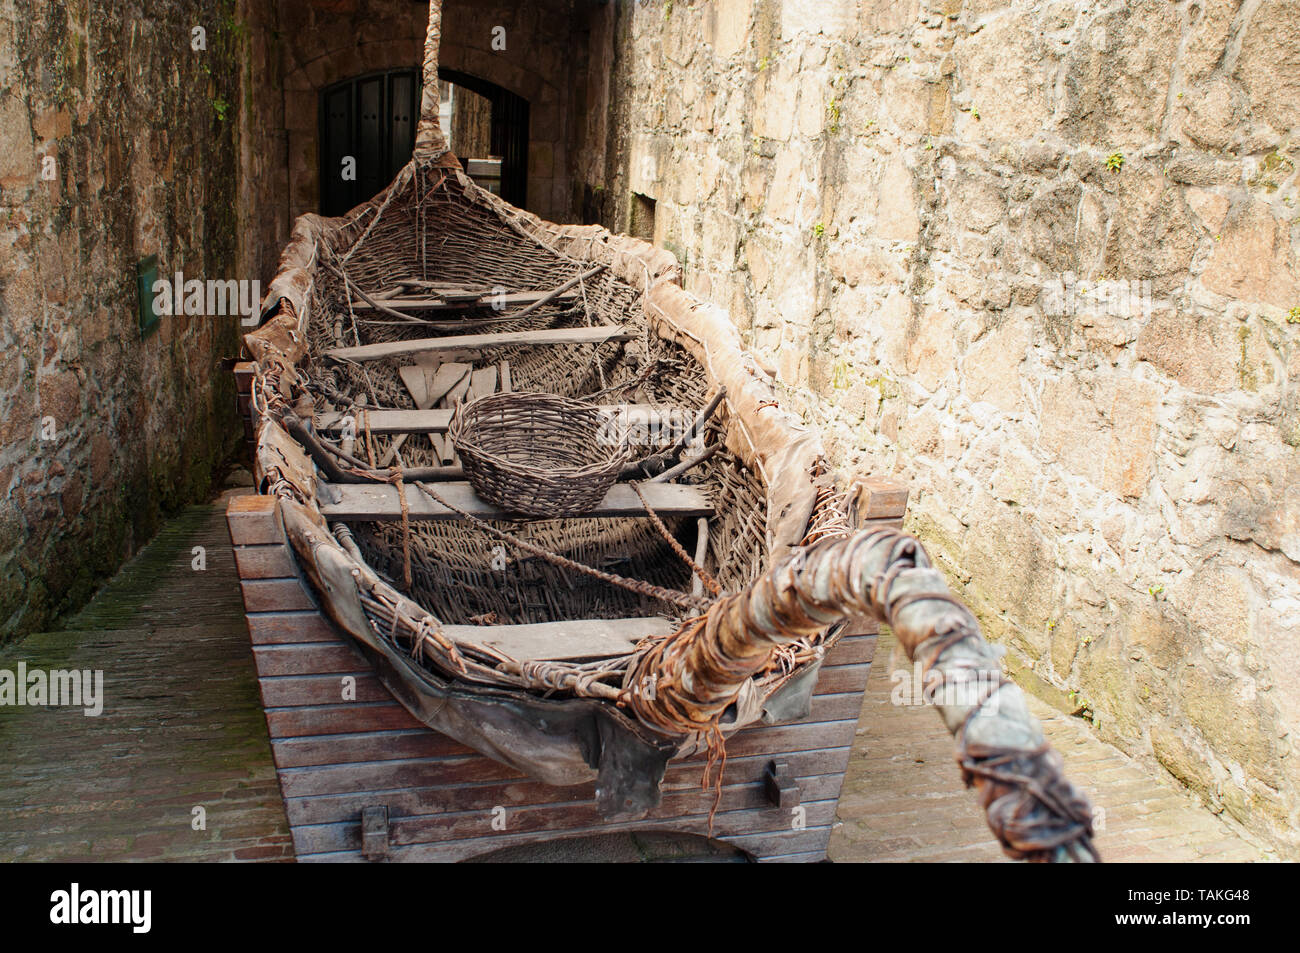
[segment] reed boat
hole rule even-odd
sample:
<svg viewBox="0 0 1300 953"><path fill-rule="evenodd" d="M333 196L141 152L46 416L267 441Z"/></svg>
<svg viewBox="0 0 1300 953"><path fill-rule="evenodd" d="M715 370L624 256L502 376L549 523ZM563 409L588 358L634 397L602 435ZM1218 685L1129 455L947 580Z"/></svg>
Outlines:
<svg viewBox="0 0 1300 953"><path fill-rule="evenodd" d="M414 157L384 192L340 218L302 217L296 222L255 331L246 335L256 478L315 608L361 652L386 690L418 723L540 784L561 788L587 784L602 819L636 819L660 807L668 764L692 756L703 759L720 794L727 743L748 728L786 723L808 713L822 664L858 620L888 624L930 681L986 685L979 694L935 706L955 741L959 770L986 810L992 832L1012 857L1044 861L1094 861L1090 808L1068 780L1016 687L1007 682L973 615L953 596L918 540L864 513L862 484L830 470L819 436L788 410L724 312L683 291L678 261L666 250L593 226L556 225L539 219L474 184L448 149L437 122L438 4L432 4L425 57L422 111Z"/></svg>

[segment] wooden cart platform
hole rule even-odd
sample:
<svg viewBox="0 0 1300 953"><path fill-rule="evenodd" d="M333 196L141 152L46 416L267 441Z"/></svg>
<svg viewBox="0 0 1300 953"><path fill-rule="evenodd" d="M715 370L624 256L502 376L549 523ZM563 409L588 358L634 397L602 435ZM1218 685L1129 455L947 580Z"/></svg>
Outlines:
<svg viewBox="0 0 1300 953"><path fill-rule="evenodd" d="M291 554L271 496L234 498L227 512L276 768L299 861L452 861L539 841L631 831L663 831L707 836L715 792L702 790L703 755L669 763L662 802L648 817L629 822L606 822L595 809L594 783L564 788L537 783L421 724L391 696L363 657L320 611ZM860 623L828 652L817 682L810 715L796 722L746 727L728 738L723 790L712 834L760 861L803 862L824 860L876 640L874 623ZM906 492L875 493L864 517L884 525L901 522Z"/></svg>

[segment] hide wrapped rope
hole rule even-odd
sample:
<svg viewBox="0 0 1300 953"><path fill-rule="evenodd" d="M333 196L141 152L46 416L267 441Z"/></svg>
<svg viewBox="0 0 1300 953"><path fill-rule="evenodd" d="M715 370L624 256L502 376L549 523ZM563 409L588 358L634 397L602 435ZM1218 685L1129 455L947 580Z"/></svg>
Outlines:
<svg viewBox="0 0 1300 953"><path fill-rule="evenodd" d="M1063 775L1063 759L1047 745L1018 688L1006 680L972 613L952 595L917 539L897 530L877 529L846 536L836 533L792 554L744 591L720 599L704 616L688 621L676 634L646 651L629 671L627 701L640 721L668 735L699 733L716 740L719 721L744 683L769 665L775 648L811 635L848 616L864 614L891 626L910 659L921 662L924 685L935 671L940 687L951 680L993 685L970 705L936 705L956 740L956 758L967 786L975 786L990 827L1008 856L1017 859L1095 861L1090 804ZM650 683L654 691L635 690Z"/></svg>

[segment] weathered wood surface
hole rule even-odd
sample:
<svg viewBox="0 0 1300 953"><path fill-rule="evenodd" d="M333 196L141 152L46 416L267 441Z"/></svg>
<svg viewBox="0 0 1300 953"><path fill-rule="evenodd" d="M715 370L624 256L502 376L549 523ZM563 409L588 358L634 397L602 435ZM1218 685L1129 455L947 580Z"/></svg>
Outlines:
<svg viewBox="0 0 1300 953"><path fill-rule="evenodd" d="M358 521L398 520L403 518L397 486L382 484L334 484L330 496L340 502L322 503L321 512L329 520ZM658 515L709 516L713 509L704 491L692 486L661 483L642 486L642 493ZM436 492L453 505L481 519L510 521L525 518L505 511L479 498L468 482L437 483ZM596 508L583 516L596 518L617 517L646 517L645 507L629 485L614 485ZM457 514L429 497L417 487L407 485L405 489L410 520L459 519Z"/></svg>
<svg viewBox="0 0 1300 953"><path fill-rule="evenodd" d="M437 352L468 348L473 349L521 346L547 346L581 344L596 344L605 342L630 340L635 335L621 327L608 325L594 327L566 328L451 336L406 340L330 349L323 352L326 357L342 360L367 361L428 352Z"/></svg>
<svg viewBox="0 0 1300 953"><path fill-rule="evenodd" d="M272 608L264 583L279 583L278 595L287 597L289 582L302 590L290 603L312 602L296 574L272 580L262 574L286 564L287 548L269 497L250 497L228 514L239 566L253 573L243 577L249 624L275 760L299 861L363 861L362 816L367 809L387 808L387 858L392 861L453 861L539 841L631 831L666 831L707 835L713 792L700 790L703 753L670 763L663 782L664 802L647 817L631 822L606 821L595 812L594 783L561 789L536 782L421 724L394 701L362 656L315 610ZM750 726L729 736L722 801L714 821L714 836L765 862L812 862L824 859L875 644L874 628L866 627L844 637L827 653L808 717L787 724ZM794 809L774 806L766 793L764 773L772 760L785 762L800 792L800 804ZM493 828L494 808L504 809L504 829Z"/></svg>
<svg viewBox="0 0 1300 953"><path fill-rule="evenodd" d="M474 293L473 299L467 294L462 298L453 295L450 301L434 297L394 296L381 299L384 305L401 312L443 312L492 307L501 310L512 309L534 304L553 294L549 291L509 292L498 296L490 292ZM551 298L556 304L565 305L574 303L581 296L575 292L567 292ZM353 310L358 313L380 310L363 301L354 303Z"/></svg>
<svg viewBox="0 0 1300 953"><path fill-rule="evenodd" d="M316 426L323 431L337 431L346 427L347 418L351 416L353 426L359 431L367 420L371 432L375 434L408 433L443 433L447 431L454 411L450 409L391 409L387 410L370 410L363 413L348 414L334 410L320 414ZM615 418L621 427L655 431L671 425L676 411L661 412L648 404L600 405L600 409Z"/></svg>
<svg viewBox="0 0 1300 953"><path fill-rule="evenodd" d="M508 655L516 660L571 660L605 658L626 654L643 638L670 634L677 627L668 620L656 617L640 618L575 620L519 625L445 625L442 631L450 640L473 641Z"/></svg>

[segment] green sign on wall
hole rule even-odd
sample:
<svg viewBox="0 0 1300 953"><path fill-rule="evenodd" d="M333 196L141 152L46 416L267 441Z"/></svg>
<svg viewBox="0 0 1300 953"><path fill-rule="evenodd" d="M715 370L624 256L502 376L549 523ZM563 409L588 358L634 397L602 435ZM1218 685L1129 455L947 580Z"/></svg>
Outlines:
<svg viewBox="0 0 1300 953"><path fill-rule="evenodd" d="M160 317L155 308L155 296L153 288L158 276L158 261L156 253L143 259L137 265L137 275L139 296L138 321L141 340L157 330L160 323Z"/></svg>

